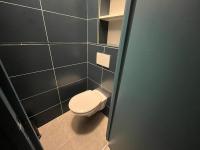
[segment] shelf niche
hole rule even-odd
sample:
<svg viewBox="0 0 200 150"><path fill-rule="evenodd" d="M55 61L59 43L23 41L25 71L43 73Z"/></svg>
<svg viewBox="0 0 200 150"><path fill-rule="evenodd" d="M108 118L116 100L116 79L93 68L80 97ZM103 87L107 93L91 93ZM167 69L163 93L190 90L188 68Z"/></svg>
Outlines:
<svg viewBox="0 0 200 150"><path fill-rule="evenodd" d="M99 43L105 44L113 46L119 46L119 45L121 34L122 20L123 20L125 5L125 0L99 0L99 39Z"/></svg>

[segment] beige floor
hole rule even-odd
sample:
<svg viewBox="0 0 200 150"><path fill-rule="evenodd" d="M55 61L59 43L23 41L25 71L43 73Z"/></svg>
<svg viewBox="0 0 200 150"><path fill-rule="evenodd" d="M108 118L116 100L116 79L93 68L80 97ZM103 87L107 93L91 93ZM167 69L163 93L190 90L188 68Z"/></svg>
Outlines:
<svg viewBox="0 0 200 150"><path fill-rule="evenodd" d="M81 117L76 116L69 111L67 112L61 116L53 120L39 128L39 131L42 135L40 140L43 146L44 150L109 150L104 146L107 145L106 134L107 125L108 119L105 115L100 112L97 113L93 116L89 118Z"/></svg>

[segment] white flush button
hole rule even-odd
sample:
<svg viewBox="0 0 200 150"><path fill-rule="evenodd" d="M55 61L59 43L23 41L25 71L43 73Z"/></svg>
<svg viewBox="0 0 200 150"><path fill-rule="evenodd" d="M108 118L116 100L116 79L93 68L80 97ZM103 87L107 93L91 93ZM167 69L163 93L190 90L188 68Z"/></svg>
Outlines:
<svg viewBox="0 0 200 150"><path fill-rule="evenodd" d="M96 63L107 68L109 68L110 64L110 55L109 55L102 53L97 52L96 59Z"/></svg>

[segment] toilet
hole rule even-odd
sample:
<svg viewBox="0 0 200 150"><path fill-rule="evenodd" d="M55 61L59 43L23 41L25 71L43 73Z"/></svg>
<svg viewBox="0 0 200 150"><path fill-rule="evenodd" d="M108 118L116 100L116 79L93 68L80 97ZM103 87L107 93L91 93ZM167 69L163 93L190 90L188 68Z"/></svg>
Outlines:
<svg viewBox="0 0 200 150"><path fill-rule="evenodd" d="M105 92L100 89L97 89L93 90L88 90L78 94L71 98L71 100L69 102L69 108L75 115L82 116L90 117L91 116L97 112L101 110L105 107L108 97L108 96Z"/></svg>

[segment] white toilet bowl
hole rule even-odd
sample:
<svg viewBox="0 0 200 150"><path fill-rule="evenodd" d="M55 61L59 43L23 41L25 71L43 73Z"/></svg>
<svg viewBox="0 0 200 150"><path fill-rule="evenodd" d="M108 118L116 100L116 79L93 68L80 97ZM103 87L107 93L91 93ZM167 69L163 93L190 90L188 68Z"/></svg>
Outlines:
<svg viewBox="0 0 200 150"><path fill-rule="evenodd" d="M102 110L105 106L108 98L108 95L99 89L94 89L96 90L88 90L84 92L78 94L71 98L70 102L69 103L69 107L71 111L75 114L79 116L85 116L89 117L94 114L98 111Z"/></svg>

